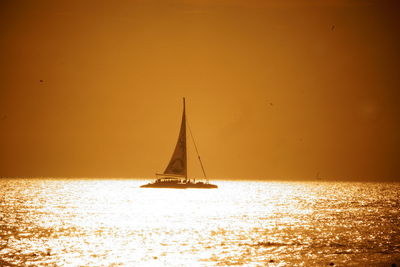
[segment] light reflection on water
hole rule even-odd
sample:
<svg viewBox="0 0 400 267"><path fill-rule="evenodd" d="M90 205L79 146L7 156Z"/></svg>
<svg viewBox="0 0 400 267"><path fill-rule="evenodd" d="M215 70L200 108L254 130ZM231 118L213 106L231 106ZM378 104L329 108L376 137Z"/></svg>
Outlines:
<svg viewBox="0 0 400 267"><path fill-rule="evenodd" d="M218 181L219 189L214 190L144 189L138 187L146 181L132 180L66 180L34 179L30 180L0 179L0 264L31 265L116 266L120 265L141 266L220 266L243 264L247 266L328 266L332 261L337 266L367 266L376 265L389 266L400 259L400 185L393 183L294 183L272 182L238 182Z"/></svg>

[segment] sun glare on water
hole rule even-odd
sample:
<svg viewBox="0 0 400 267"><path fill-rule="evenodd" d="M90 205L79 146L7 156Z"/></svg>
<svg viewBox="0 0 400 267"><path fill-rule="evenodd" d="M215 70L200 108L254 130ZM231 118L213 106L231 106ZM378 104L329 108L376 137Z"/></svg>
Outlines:
<svg viewBox="0 0 400 267"><path fill-rule="evenodd" d="M377 242L376 246L390 247L385 235L392 236L399 228L392 220L378 226L365 219L365 211L357 206L361 203L366 206L371 200L364 189L356 186L338 186L328 195L329 187L308 183L217 182L220 188L208 190L202 189L157 189L139 188L145 181L127 180L27 180L13 182L3 194L2 211L1 246L0 255L3 260L11 264L33 265L48 264L82 266L115 266L119 265L138 266L207 266L241 264L252 266L283 266L290 264L309 266L320 266L329 260L346 263L351 255L363 252L366 244ZM395 196L388 202L384 202L387 210L378 212L396 216L388 212ZM347 219L357 213L359 220ZM388 257L392 254L383 254L379 257Z"/></svg>

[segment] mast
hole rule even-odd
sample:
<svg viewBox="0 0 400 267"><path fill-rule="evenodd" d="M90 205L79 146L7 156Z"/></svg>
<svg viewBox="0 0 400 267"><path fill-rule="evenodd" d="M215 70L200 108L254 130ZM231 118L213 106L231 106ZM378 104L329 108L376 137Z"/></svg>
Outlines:
<svg viewBox="0 0 400 267"><path fill-rule="evenodd" d="M183 112L182 123L182 127L184 127L185 141L185 150L186 156L185 154L186 162L186 170L185 177L185 181L186 183L188 179L187 162L187 151L186 134L186 126L187 122L186 115L186 110L185 97L183 97Z"/></svg>

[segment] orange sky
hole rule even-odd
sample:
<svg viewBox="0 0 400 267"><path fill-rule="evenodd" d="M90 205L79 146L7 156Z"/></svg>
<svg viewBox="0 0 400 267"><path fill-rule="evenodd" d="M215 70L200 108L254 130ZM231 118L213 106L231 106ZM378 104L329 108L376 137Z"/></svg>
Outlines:
<svg viewBox="0 0 400 267"><path fill-rule="evenodd" d="M395 1L369 0L286 0L231 0L99 1L95 0L77 1L14 1L2 0L0 6L0 177L151 177L156 172L164 169L174 148L179 129L183 95L187 98L188 118L209 176L219 178L314 179L318 171L324 179L370 180L400 180L399 156L400 24L398 20L399 4ZM192 174L199 174L198 169L193 167Z"/></svg>

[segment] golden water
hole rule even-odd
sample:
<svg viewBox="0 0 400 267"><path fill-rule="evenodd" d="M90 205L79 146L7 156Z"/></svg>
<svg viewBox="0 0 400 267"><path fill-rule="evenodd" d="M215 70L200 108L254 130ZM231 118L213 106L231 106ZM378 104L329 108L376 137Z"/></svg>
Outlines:
<svg viewBox="0 0 400 267"><path fill-rule="evenodd" d="M218 266L234 265L257 266L328 266L333 263L337 266L389 266L393 263L399 264L400 254L400 183L324 183L244 182L216 181L220 188L211 190L191 189L186 190L172 189L142 189L138 187L148 181L132 180L100 180L2 179L0 183L0 265L107 266Z"/></svg>

